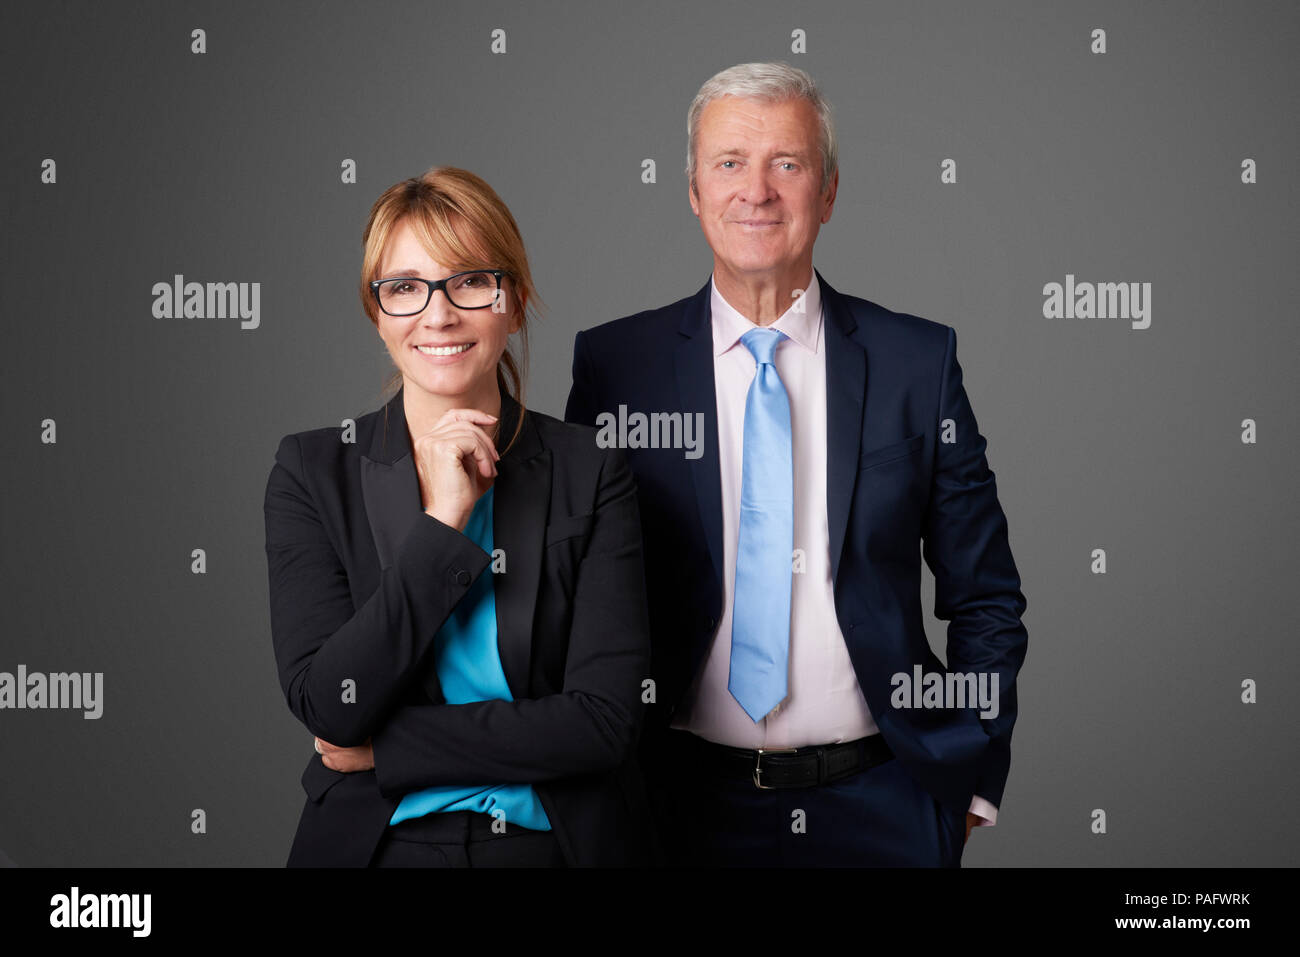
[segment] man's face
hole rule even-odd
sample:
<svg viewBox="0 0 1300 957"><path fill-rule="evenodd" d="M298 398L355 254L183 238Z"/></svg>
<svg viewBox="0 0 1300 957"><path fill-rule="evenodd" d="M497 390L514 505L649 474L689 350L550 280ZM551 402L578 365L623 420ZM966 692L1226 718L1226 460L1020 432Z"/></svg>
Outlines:
<svg viewBox="0 0 1300 957"><path fill-rule="evenodd" d="M715 257L715 267L729 271L737 279L764 277L804 282L819 229L831 216L838 176L834 175L825 194L821 188L822 160L818 144L819 124L815 108L805 98L771 102L725 95L705 105L696 130L696 183L689 199Z"/></svg>

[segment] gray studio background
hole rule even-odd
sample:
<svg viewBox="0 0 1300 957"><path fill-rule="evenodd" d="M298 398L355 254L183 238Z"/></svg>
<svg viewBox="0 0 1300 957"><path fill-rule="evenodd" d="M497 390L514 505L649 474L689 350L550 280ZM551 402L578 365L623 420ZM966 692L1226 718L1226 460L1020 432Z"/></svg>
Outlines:
<svg viewBox="0 0 1300 957"><path fill-rule="evenodd" d="M704 79L734 62L783 58L814 73L834 105L841 145L839 202L819 238L814 264L836 289L955 326L968 393L988 448L1029 608L1012 768L997 826L971 834L965 865L1295 865L1296 730L1294 365L1297 354L1297 9L1293 3L747 3L284 3L8 4L3 27L4 322L3 591L0 670L104 672L104 717L88 722L76 711L0 711L0 851L18 865L283 865L304 798L299 782L312 737L289 713L278 684L269 631L262 498L279 437L377 409L392 364L356 300L361 230L371 203L387 185L437 164L463 165L489 180L519 219L547 314L533 329L529 404L562 416L575 331L693 293L707 280L712 260L685 197L685 108ZM1152 282L1151 328L1134 331L1126 320L1044 320L1042 286L1070 274L1081 281ZM262 283L261 322L153 319L151 286L179 272L188 280ZM1091 549L1107 549L1108 574L1090 573ZM1257 160L1259 184L1240 183L1242 159ZM1239 702L1244 678L1259 681L1259 703ZM1242 418L1258 421L1258 444L1240 442ZM1107 30L1107 54L1089 53L1091 30ZM207 575L191 574L191 549L207 550ZM43 159L57 160L58 185L39 182ZM488 52L492 29L506 30L507 54ZM193 28L207 30L207 54L189 52ZM790 54L791 30L807 31L807 54ZM939 183L944 158L957 160L958 183ZM57 445L39 442L44 418L57 420ZM944 623L927 620L931 642L943 656ZM207 834L190 834L192 809L207 811ZM339 182L344 159L358 162L358 184ZM642 159L656 160L658 183L641 183ZM1092 809L1106 810L1108 833L1091 833Z"/></svg>

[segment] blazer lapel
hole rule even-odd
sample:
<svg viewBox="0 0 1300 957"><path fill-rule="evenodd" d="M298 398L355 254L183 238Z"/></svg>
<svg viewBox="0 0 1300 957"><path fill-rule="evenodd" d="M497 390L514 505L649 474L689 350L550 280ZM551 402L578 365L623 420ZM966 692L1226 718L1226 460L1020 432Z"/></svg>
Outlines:
<svg viewBox="0 0 1300 957"><path fill-rule="evenodd" d="M675 360L678 389L683 413L703 412L704 432L701 457L688 461L701 523L716 576L716 589L720 593L723 581L722 520L720 466L712 332L709 306L711 282L706 282L703 288L689 300L678 330L682 337L676 347Z"/></svg>
<svg viewBox="0 0 1300 957"><path fill-rule="evenodd" d="M411 530L423 510L413 452L404 414L403 386L376 417L368 449L360 455L360 472L363 500L381 571L392 565L405 535ZM445 700L431 660L420 676L421 685L432 702L440 703Z"/></svg>
<svg viewBox="0 0 1300 957"><path fill-rule="evenodd" d="M542 446L532 417L525 411L519 436L497 463L493 509L493 546L503 552L505 572L494 576L499 658L513 698L529 696L533 623L544 552L545 532L549 517L552 476L552 453ZM499 445L509 442L520 416L520 405L503 392L501 398Z"/></svg>
<svg viewBox="0 0 1300 957"><path fill-rule="evenodd" d="M851 336L857 323L840 295L817 273L822 298L826 355L827 423L827 511L832 579L836 580L848 522L851 499L856 479L856 467L859 458L867 376L865 350Z"/></svg>
<svg viewBox="0 0 1300 957"><path fill-rule="evenodd" d="M828 453L827 468L827 502L832 578L836 577L845 538L860 449L867 376L865 350L851 337L857 323L841 296L815 271L820 286L823 305L826 363ZM705 425L704 448L701 457L691 461L691 473L701 521L720 589L722 580L722 524L718 428L709 304L710 286L708 282L688 303L678 332L683 336L676 349L677 380L683 411L703 411Z"/></svg>
<svg viewBox="0 0 1300 957"><path fill-rule="evenodd" d="M518 438L499 460L493 503L493 547L504 552L506 571L494 577L499 656L511 693L515 698L528 693L530 681L532 623L540 575L551 488L551 454L542 447L531 417L526 415ZM381 569L391 566L403 540L423 512L418 479L404 413L402 388L377 416L368 449L360 457L361 484L365 508ZM501 396L500 442L508 442L520 417L519 404L503 392ZM431 657L420 680L431 701L445 702Z"/></svg>
<svg viewBox="0 0 1300 957"><path fill-rule="evenodd" d="M412 448L404 416L403 389L397 393L376 416L368 447L360 456L360 472L364 503L381 569L391 566L403 537L409 530L422 508L417 475L412 457Z"/></svg>

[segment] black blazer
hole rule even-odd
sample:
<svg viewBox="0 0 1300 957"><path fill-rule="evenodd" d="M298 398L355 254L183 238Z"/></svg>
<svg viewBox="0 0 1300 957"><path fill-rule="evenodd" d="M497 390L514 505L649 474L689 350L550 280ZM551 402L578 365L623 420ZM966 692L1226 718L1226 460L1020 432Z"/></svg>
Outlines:
<svg viewBox="0 0 1300 957"><path fill-rule="evenodd" d="M264 503L272 635L280 682L290 709L312 734L340 747L373 742L375 768L361 772L333 772L314 751L301 778L307 797L287 866L367 866L401 797L433 785L532 783L570 865L635 865L650 861L647 815L634 755L643 718L642 685L648 674L649 637L639 516L634 480L624 453L597 447L594 430L527 410L516 442L501 456L495 481L493 541L506 563L494 580L500 658L513 699L448 706L442 696L430 651L436 631L480 574L492 574L492 558L467 536L423 512L400 389L385 407L356 420L354 442L337 426L284 436L268 481ZM500 428L503 444L513 434L521 407L503 393Z"/></svg>

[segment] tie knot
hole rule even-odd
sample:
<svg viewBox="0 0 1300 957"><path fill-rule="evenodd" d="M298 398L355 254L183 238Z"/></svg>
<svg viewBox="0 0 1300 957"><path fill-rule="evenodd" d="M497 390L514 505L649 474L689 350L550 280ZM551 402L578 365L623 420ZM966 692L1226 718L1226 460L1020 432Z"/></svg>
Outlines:
<svg viewBox="0 0 1300 957"><path fill-rule="evenodd" d="M766 363L772 364L775 349L780 340L785 337L784 333L772 328L764 327L750 330L743 335L740 340L751 353L759 365Z"/></svg>

